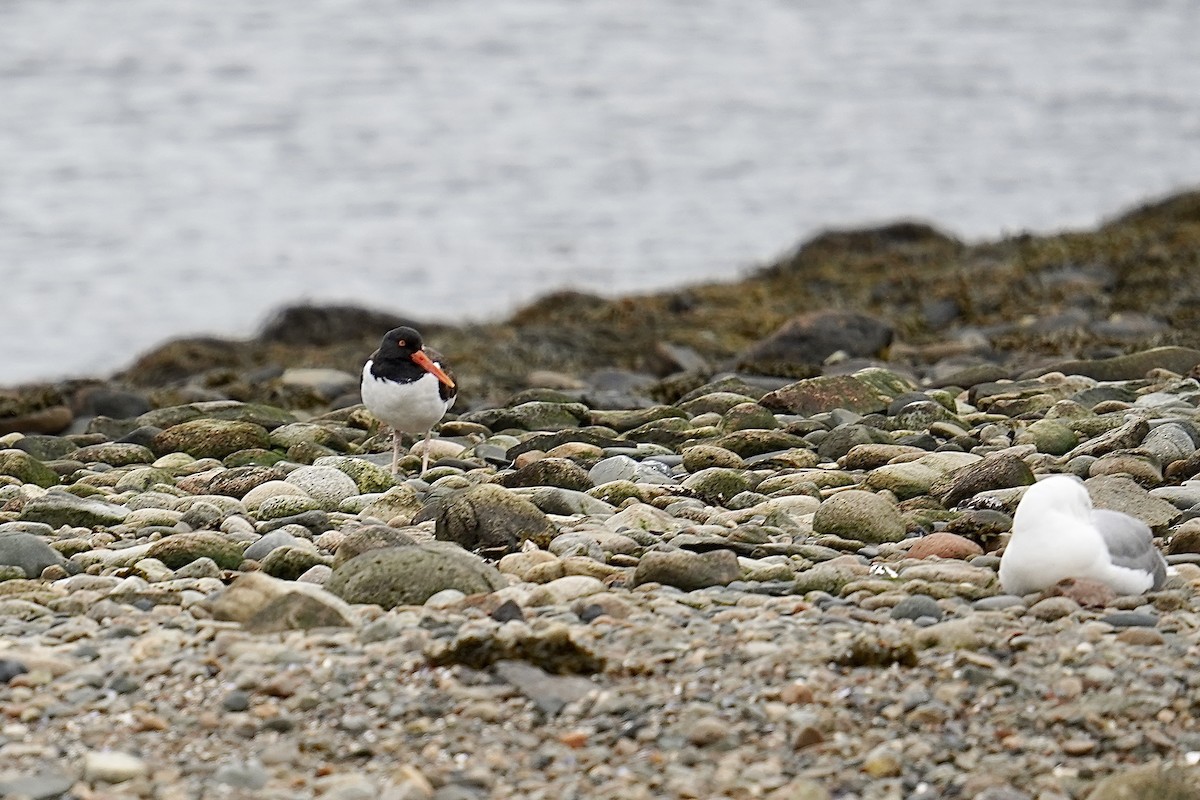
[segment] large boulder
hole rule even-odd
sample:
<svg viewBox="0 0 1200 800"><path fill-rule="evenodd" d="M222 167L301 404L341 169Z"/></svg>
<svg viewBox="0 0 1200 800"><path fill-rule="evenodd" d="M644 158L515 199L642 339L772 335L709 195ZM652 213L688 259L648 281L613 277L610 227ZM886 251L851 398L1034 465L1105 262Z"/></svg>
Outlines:
<svg viewBox="0 0 1200 800"><path fill-rule="evenodd" d="M528 540L544 549L558 532L552 522L535 504L496 484L483 484L469 489L449 499L442 507L436 517L435 535L438 540L453 542L468 550L483 551L500 555L518 550Z"/></svg>
<svg viewBox="0 0 1200 800"><path fill-rule="evenodd" d="M433 595L446 589L455 589L466 594L490 593L506 585L504 578L494 567L456 546L443 543L428 543L370 550L338 566L325 584L326 589L350 603L378 605L386 609L401 605L420 605Z"/></svg>

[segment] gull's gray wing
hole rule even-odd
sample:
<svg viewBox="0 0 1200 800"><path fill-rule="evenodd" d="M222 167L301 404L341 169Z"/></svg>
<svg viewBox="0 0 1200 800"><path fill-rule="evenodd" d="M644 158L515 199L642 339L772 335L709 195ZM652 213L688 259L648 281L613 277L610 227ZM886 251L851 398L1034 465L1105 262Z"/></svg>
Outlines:
<svg viewBox="0 0 1200 800"><path fill-rule="evenodd" d="M1145 572L1153 576L1152 589L1160 589L1165 580L1167 567L1165 560L1154 543L1150 528L1142 521L1130 515L1118 511L1094 509L1090 519L1103 539L1114 565Z"/></svg>

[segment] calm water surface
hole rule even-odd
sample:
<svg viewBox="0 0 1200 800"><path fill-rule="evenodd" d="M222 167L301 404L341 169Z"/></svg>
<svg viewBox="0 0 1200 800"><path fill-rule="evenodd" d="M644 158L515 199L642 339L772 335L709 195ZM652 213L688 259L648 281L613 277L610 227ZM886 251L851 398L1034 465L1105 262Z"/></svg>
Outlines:
<svg viewBox="0 0 1200 800"><path fill-rule="evenodd" d="M250 0L5 0L0 6L0 382L112 371L169 336L192 333L251 334L273 307L298 300L359 302L427 318L492 318L549 289L570 286L616 294L732 276L770 259L818 230L917 216L967 239L1088 225L1141 200L1200 182L1200 6L1183 0L983 4L933 0L926 3L678 0L650 3L589 0L309 0L297 4Z"/></svg>

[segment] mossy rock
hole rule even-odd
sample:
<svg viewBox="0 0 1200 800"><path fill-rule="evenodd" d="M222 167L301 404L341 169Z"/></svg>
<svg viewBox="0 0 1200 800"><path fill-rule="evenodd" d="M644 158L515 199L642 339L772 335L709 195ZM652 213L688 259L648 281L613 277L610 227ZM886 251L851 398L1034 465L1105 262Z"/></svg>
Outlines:
<svg viewBox="0 0 1200 800"><path fill-rule="evenodd" d="M37 459L24 451L14 449L0 450L0 475L6 475L14 477L22 482L36 485L46 488L57 485L59 481L59 475Z"/></svg>
<svg viewBox="0 0 1200 800"><path fill-rule="evenodd" d="M248 422L201 418L178 424L164 430L153 439L153 449L160 454L183 452L196 458L223 458L238 451L253 448L266 448L270 446L269 434L263 426Z"/></svg>
<svg viewBox="0 0 1200 800"><path fill-rule="evenodd" d="M489 593L505 586L507 582L494 567L454 545L432 543L370 550L342 564L335 569L325 585L325 589L351 603L379 605L387 610L400 605L421 605L432 595L447 589L456 589L467 594Z"/></svg>
<svg viewBox="0 0 1200 800"><path fill-rule="evenodd" d="M197 531L172 535L153 543L147 552L147 557L156 558L171 569L178 569L200 558L208 557L223 569L235 569L243 562L243 550L239 545L215 533L204 531Z"/></svg>

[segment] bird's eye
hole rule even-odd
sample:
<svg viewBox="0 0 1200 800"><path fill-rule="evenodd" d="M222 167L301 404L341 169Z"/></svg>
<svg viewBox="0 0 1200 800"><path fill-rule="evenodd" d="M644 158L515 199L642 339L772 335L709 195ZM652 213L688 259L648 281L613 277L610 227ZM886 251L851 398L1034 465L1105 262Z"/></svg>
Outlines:
<svg viewBox="0 0 1200 800"><path fill-rule="evenodd" d="M405 339L401 339L397 341L397 345L400 347L405 347L407 343Z"/></svg>

